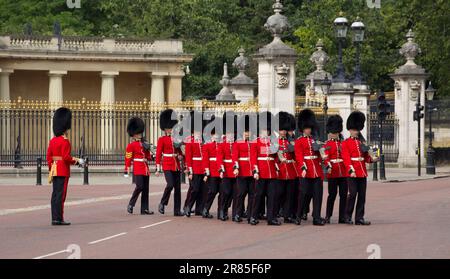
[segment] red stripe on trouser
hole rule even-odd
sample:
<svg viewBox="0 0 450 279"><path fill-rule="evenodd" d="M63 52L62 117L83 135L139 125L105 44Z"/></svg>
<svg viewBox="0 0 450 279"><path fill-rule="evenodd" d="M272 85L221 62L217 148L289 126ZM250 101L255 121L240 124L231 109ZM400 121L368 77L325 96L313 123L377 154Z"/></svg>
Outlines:
<svg viewBox="0 0 450 279"><path fill-rule="evenodd" d="M64 186L64 187L61 203L61 213L62 221L64 221L64 205L66 198L67 193L67 189L69 178L70 177L65 177Z"/></svg>

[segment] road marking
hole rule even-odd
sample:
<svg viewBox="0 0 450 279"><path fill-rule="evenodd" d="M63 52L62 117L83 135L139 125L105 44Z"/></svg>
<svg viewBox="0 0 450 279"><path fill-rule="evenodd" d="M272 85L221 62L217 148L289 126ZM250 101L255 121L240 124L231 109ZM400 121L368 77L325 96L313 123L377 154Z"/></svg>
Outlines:
<svg viewBox="0 0 450 279"><path fill-rule="evenodd" d="M34 259L41 259L53 256L64 253L67 253L71 251L66 250L62 250L57 252L56 252L41 256L33 258Z"/></svg>
<svg viewBox="0 0 450 279"><path fill-rule="evenodd" d="M160 222L146 226L140 227L141 229L145 229L159 225L173 221L171 220L166 220L161 222Z"/></svg>
<svg viewBox="0 0 450 279"><path fill-rule="evenodd" d="M131 195L122 195L105 197L93 198L76 201L66 202L65 205L66 207L71 206L82 205L109 201L124 200L129 199ZM30 207L13 209L6 209L0 210L0 216L12 215L13 214L23 213L37 211L51 208L50 204L45 205L35 206ZM151 194L148 196L161 196L164 192L149 193ZM181 193L187 192L187 190L182 190Z"/></svg>
<svg viewBox="0 0 450 279"><path fill-rule="evenodd" d="M108 240L119 237L123 235L125 235L128 233L125 232L121 233L111 236L101 239L87 243L90 245L95 244Z"/></svg>

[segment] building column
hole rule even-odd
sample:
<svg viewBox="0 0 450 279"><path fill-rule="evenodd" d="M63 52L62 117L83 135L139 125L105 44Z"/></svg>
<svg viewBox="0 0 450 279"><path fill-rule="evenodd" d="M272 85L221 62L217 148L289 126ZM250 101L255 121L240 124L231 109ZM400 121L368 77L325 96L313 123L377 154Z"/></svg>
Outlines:
<svg viewBox="0 0 450 279"><path fill-rule="evenodd" d="M0 123L1 127L0 131L1 133L1 139L0 137L1 144L0 149L3 151L9 150L11 141L10 140L10 112L5 106L5 110L2 112L3 116ZM10 83L9 79L10 75L15 71L7 69L0 69L0 101L6 101L6 102L10 101Z"/></svg>
<svg viewBox="0 0 450 279"><path fill-rule="evenodd" d="M182 80L185 75L184 73L178 73L176 74L170 74L168 82L168 87L167 102L170 103L176 103L182 101Z"/></svg>
<svg viewBox="0 0 450 279"><path fill-rule="evenodd" d="M50 105L52 108L56 108L60 107L63 103L63 85L62 76L67 75L67 71L49 71L49 101Z"/></svg>
<svg viewBox="0 0 450 279"><path fill-rule="evenodd" d="M150 74L151 80L152 78L151 95L151 103L155 104L156 103L164 103L166 102L165 95L164 78L169 75L168 74L167 72L154 72Z"/></svg>
<svg viewBox="0 0 450 279"><path fill-rule="evenodd" d="M10 99L10 83L9 79L10 75L14 72L14 70L6 69L0 69L0 100L7 101L11 100Z"/></svg>
<svg viewBox="0 0 450 279"><path fill-rule="evenodd" d="M101 148L103 153L110 153L114 152L115 137L115 126L112 106L115 102L115 79L119 74L119 72L109 72L106 71L101 73L102 80L101 93L101 112L102 116L101 127Z"/></svg>

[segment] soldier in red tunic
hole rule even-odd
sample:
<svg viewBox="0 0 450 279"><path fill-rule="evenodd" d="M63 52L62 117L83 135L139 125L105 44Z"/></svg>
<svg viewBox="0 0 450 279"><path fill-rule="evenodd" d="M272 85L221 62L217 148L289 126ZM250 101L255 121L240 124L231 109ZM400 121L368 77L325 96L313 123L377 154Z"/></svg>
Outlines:
<svg viewBox="0 0 450 279"><path fill-rule="evenodd" d="M215 198L219 192L221 184L221 179L220 166L217 160L219 149L218 137L216 134L216 127L217 122L222 120L219 118L215 118L213 115L206 125L205 130L206 133L207 128L211 131L209 135L205 135L208 139L206 144L203 147L203 161L205 176L205 181L208 187L208 193L206 201L205 206L202 213L203 218L213 218L209 211L213 203ZM223 198L219 198L218 211L218 219L225 221L224 214L224 203Z"/></svg>
<svg viewBox="0 0 450 279"><path fill-rule="evenodd" d="M232 215L235 216L236 212L236 206L233 202L233 191L236 187L236 176L234 173L234 166L232 158L232 154L235 141L236 134L235 130L236 122L236 115L232 112L225 112L222 119L223 123L222 125L224 136L222 137L222 141L219 145L218 154L217 160L220 167L220 174L222 178L222 184L220 190L219 199L219 203L223 205L223 215L218 217L225 221L229 219L228 212L229 208L233 204L232 211Z"/></svg>
<svg viewBox="0 0 450 279"><path fill-rule="evenodd" d="M125 164L125 176L129 177L131 167L133 164L133 173L135 178L136 186L128 205L127 211L129 214L133 214L133 209L135 206L139 195L142 194L141 199L141 215L152 215L155 213L149 210L149 181L150 173L148 163L151 159L150 146L143 138L143 134L145 129L145 124L142 119L135 117L129 120L127 128L127 132L132 139L132 142L126 147Z"/></svg>
<svg viewBox="0 0 450 279"><path fill-rule="evenodd" d="M325 224L325 220L321 216L321 210L323 195L323 173L321 163L320 148L313 136L318 126L314 112L308 109L304 109L298 116L298 127L303 132L303 136L295 141L295 156L297 164L297 168L300 174L299 205L297 209L297 213L296 224L300 226L302 213L305 206L307 194L310 192L312 194L313 204L313 225L322 226Z"/></svg>
<svg viewBox="0 0 450 279"><path fill-rule="evenodd" d="M156 174L158 177L160 173L164 172L165 179L167 184L158 209L161 214L165 214L165 208L168 204L172 190L174 189L174 216L182 216L181 210L181 189L180 172L181 171L180 159L182 159L181 145L175 140L172 134L174 126L178 124L177 116L173 110L169 109L164 111L160 114L160 127L164 132L165 135L158 139L156 154L156 160L155 158L157 169Z"/></svg>
<svg viewBox="0 0 450 279"><path fill-rule="evenodd" d="M205 187L204 179L205 173L203 158L203 134L202 136L203 128L203 116L201 112L194 111L196 112L191 112L190 121L191 119L191 128L193 132L193 136L186 139L185 146L185 156L188 178L190 182L190 194L187 196L185 204L184 212L187 217L191 217L191 210L195 202L196 206L196 211L201 214L204 207L204 201L207 195L207 187Z"/></svg>
<svg viewBox="0 0 450 279"><path fill-rule="evenodd" d="M279 212L282 207L282 214L285 223L294 223L295 221L296 212L293 211L294 205L296 199L295 195L295 191L298 174L295 162L294 145L292 145L288 139L288 132L292 127L290 115L286 112L280 112L277 116L279 123L279 135L278 140L279 148L277 155L276 161L279 167L279 178L280 198L277 202L276 212Z"/></svg>
<svg viewBox="0 0 450 279"><path fill-rule="evenodd" d="M327 155L324 161L327 171L328 189L328 195L325 221L328 225L333 214L334 205L339 189L339 224L345 223L345 211L348 191L347 180L347 172L346 172L342 157L342 141L343 119L338 115L334 115L329 118L327 124L327 132L329 135L329 140L325 143L324 147L326 155Z"/></svg>
<svg viewBox="0 0 450 279"><path fill-rule="evenodd" d="M234 166L234 175L237 176L237 185L234 203L235 203L235 215L233 215L233 221L238 223L242 222L242 218L244 217L245 205L245 199L248 195L247 208L247 213L248 222L250 222L250 213L252 210L252 206L255 190L255 182L250 162L251 145L255 143L251 139L252 135L251 133L250 124L252 123L251 118L254 118L255 132L256 135L256 115L244 115L239 118L238 125L241 126L243 131L241 136L238 126L238 138L233 147L232 157Z"/></svg>
<svg viewBox="0 0 450 279"><path fill-rule="evenodd" d="M256 189L251 212L250 225L256 225L259 223L258 218L261 212L261 206L266 196L267 196L267 221L268 225L273 225L278 226L282 223L277 219L276 204L279 197L278 172L278 167L275 160L277 155L277 144L274 144L271 140L271 135L272 129L271 124L273 116L270 112L264 112L259 114L258 122L260 126L260 136L253 145L251 145L250 160L256 182Z"/></svg>
<svg viewBox="0 0 450 279"><path fill-rule="evenodd" d="M54 137L50 140L47 152L47 161L49 168L49 183L53 183L53 190L51 200L51 205L52 225L56 226L65 225L70 225L70 223L64 220L64 205L66 198L68 185L70 174L70 166L76 164L83 165L85 160L72 157L71 154L71 144L67 137L68 132L71 128L72 114L70 110L66 108L61 108L56 110L53 117L53 129Z"/></svg>
<svg viewBox="0 0 450 279"><path fill-rule="evenodd" d="M357 199L355 221L355 225L368 225L372 224L364 219L367 182L367 174L366 163L372 163L378 161L378 158L372 159L369 153L369 149L361 139L360 131L364 129L366 118L364 114L358 111L354 111L349 117L347 121L347 128L350 133L350 138L346 139L342 144L342 157L344 161L346 175L348 175L348 182L349 194L347 202L346 217L345 223L350 224L354 224L351 220L355 205Z"/></svg>

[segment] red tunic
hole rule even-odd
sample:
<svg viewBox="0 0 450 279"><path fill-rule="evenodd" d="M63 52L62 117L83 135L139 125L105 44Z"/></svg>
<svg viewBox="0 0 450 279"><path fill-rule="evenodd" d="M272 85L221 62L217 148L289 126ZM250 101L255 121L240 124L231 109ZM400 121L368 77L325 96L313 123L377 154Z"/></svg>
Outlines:
<svg viewBox="0 0 450 279"><path fill-rule="evenodd" d="M297 178L298 174L295 161L295 156L294 152L290 152L288 151L289 141L285 138L279 138L279 154L277 157L277 163L279 167L279 179L284 180L292 180ZM280 156L281 156L286 160L283 162L281 161Z"/></svg>
<svg viewBox="0 0 450 279"><path fill-rule="evenodd" d="M333 139L327 141L324 146L325 152L329 157L324 161L325 165L331 168L331 173L328 173L327 176L329 178L338 178L347 177L347 173L343 162L342 155L342 143L340 139L334 140Z"/></svg>
<svg viewBox="0 0 450 279"><path fill-rule="evenodd" d="M177 155L182 155L181 150L174 147L173 140L171 136L163 136L158 139L156 154L156 162L157 166L162 166L162 171L181 171L180 162Z"/></svg>
<svg viewBox="0 0 450 279"><path fill-rule="evenodd" d="M345 168L347 176L350 176L351 170L356 173L356 177L361 178L367 177L368 175L366 167L366 163L371 163L372 161L367 151L364 154L361 150L361 143L359 139L351 137L347 139L342 143L342 157L344 161Z"/></svg>
<svg viewBox="0 0 450 279"><path fill-rule="evenodd" d="M313 151L312 145L315 141L311 137L307 137L303 136L295 141L295 156L297 164L297 168L301 178L302 170L306 170L306 174L305 178L323 178L323 171L321 165L321 159L319 151Z"/></svg>
<svg viewBox="0 0 450 279"><path fill-rule="evenodd" d="M185 154L185 158L186 166L188 170L191 174L201 175L205 173L203 160L203 156L202 152L203 144L201 139L194 139L194 137L188 137L185 141L185 148L186 146Z"/></svg>
<svg viewBox="0 0 450 279"><path fill-rule="evenodd" d="M144 150L140 141L134 141L127 145L126 149L125 162L125 173L127 173L133 162L133 171L134 175L146 176L150 176L150 170L149 172L148 162L151 161L151 155L149 151Z"/></svg>
<svg viewBox="0 0 450 279"><path fill-rule="evenodd" d="M258 138L255 143L251 145L251 155L250 159L252 170L258 170L260 179L277 179L278 177L277 170L277 166L275 160L276 154L270 154L270 144L271 146L270 138Z"/></svg>
<svg viewBox="0 0 450 279"><path fill-rule="evenodd" d="M203 159L204 167L205 169L209 169L211 178L212 177L220 177L220 166L217 161L217 155L219 147L219 144L215 141L213 141L208 143L203 146Z"/></svg>
<svg viewBox="0 0 450 279"><path fill-rule="evenodd" d="M235 141L232 152L233 165L237 167L239 170L239 177L251 177L253 176L251 167L250 162L250 157L251 145L254 144L249 141L240 140L236 142Z"/></svg>
<svg viewBox="0 0 450 279"><path fill-rule="evenodd" d="M55 137L50 140L47 152L47 162L50 171L54 163L56 164L55 171L52 176L65 177L70 177L70 165L76 164L76 160L71 155L71 145L69 140L64 136L58 136L60 137Z"/></svg>
<svg viewBox="0 0 450 279"><path fill-rule="evenodd" d="M234 144L234 142L228 142L224 136L223 142L219 144L218 160L218 164L220 164L221 169L224 170L224 177L227 178L235 178L234 172L234 168L232 156L232 152Z"/></svg>

